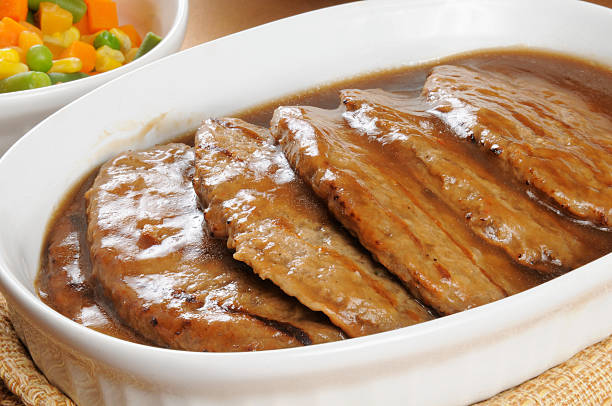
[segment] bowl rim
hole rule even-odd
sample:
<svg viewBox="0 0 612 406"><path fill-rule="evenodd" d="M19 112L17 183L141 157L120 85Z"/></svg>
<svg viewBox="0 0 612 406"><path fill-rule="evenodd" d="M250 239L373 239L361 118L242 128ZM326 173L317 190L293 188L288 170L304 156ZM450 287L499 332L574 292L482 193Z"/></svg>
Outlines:
<svg viewBox="0 0 612 406"><path fill-rule="evenodd" d="M182 29L187 24L189 4L189 0L175 0L177 5L175 15L169 30L160 43L149 52L138 59L113 70L102 73L75 81L40 88L24 90L16 92L0 93L0 107L4 104L9 105L12 103L22 102L29 97L37 95L44 97L54 96L65 93L69 93L83 86L88 87L92 89L106 82L147 64L162 57L171 39L178 35L181 35Z"/></svg>
<svg viewBox="0 0 612 406"><path fill-rule="evenodd" d="M496 308L510 302L521 302L529 299L530 292L536 292L542 294L556 284L568 285L566 281L575 279L585 266L601 262L612 262L612 252L591 262L537 286L494 302L415 325L362 337L357 337L346 340L309 346L265 351L243 352L225 352L217 353L205 352L201 353L164 348L131 342L101 333L75 322L48 306L34 293L29 290L10 272L0 256L0 291L13 300L17 299L18 304L35 314L42 311L45 317L41 317L39 321L46 325L51 326L58 322L69 329L76 327L80 332L108 341L109 345L126 345L134 350L143 349L157 352L161 354L179 354L187 359L194 357L211 357L233 355L240 355L255 358L265 354L293 352L309 352L313 349L328 348L339 345L351 347L356 346L361 347L370 337L388 337L406 329L421 330L415 335L421 335L430 330L439 329L437 325L446 321L453 324L464 324L463 318L475 319L484 317ZM196 52L200 48L212 43L222 42L227 38L235 36L270 25L317 13L324 13L326 9L350 8L363 6L368 2L354 2L334 6L289 17L268 23L226 36L179 52L173 55ZM53 113L24 135L16 144L20 142L48 120L52 120L57 113ZM568 3L575 3L585 6L593 6L608 10L612 15L612 10L596 4L573 0L562 0ZM401 4L403 0L377 0L378 3ZM136 74L147 67L140 67L122 76L123 77ZM189 0L177 0L179 4L183 6L186 14ZM432 0L411 0L410 3L418 3L431 4ZM164 59L174 57L170 55L146 65L158 64ZM79 100L78 99L57 111L63 110ZM434 2L442 3L450 0L434 0ZM94 350L96 346L86 346L82 349L88 348ZM486 0L462 0L469 2L473 1L480 2ZM514 0L500 0L500 2L511 2ZM550 2L558 2L558 0L543 0ZM53 318L58 318L53 322L49 322ZM173 31L179 27L173 26ZM106 86L108 82L98 88ZM1 156L0 162L4 160ZM9 150L5 156L9 155Z"/></svg>
<svg viewBox="0 0 612 406"><path fill-rule="evenodd" d="M135 366L151 357L166 361L177 359L194 369L204 361L218 365L239 361L245 370L251 370L265 360L282 369L283 362L294 359L307 363L313 370L323 369L330 354L343 354L350 361L350 354L366 349L373 355L380 355L380 348L396 345L407 338L418 340L418 348L438 348L440 341L431 339L435 332L443 328L457 333L465 324L476 325L481 329L480 333L485 334L500 328L507 329L545 312L567 304L561 299L568 293L579 294L580 298L599 289L593 278L583 278L584 273L605 275L606 265L612 264L612 254L608 254L584 266L536 287L501 300L459 313L405 328L348 340L305 347L247 353L197 353L160 348L128 342L95 331L72 321L46 305L32 292L19 282L0 257L0 289L10 300L15 302L47 332L52 332L60 341L94 359L102 344L107 350L104 360L110 365L136 373ZM554 299L542 305L539 301L539 296L550 296L550 292L556 292ZM602 7L593 4L566 0L578 7ZM356 7L366 7L367 2L336 6L331 8ZM505 309L505 314L510 313L510 317L503 320L495 317L500 309ZM127 360L113 349L128 350L132 359ZM205 44L180 52L184 53L195 52ZM433 1L415 0L411 3L431 4ZM401 4L399 0L385 0L386 4ZM577 293L574 285L578 279L581 283L581 288ZM530 314L517 314L526 307ZM122 77L128 77L143 68L139 68ZM71 340L84 334L88 339ZM543 0L550 4L559 4L554 0ZM229 38L225 37L212 42L219 43ZM404 336L406 329L411 329L410 336ZM364 363L366 360L353 360L352 363ZM57 335L57 326L61 327L61 334ZM31 131L24 138L43 124L41 123ZM284 20L304 17L299 15ZM158 64L162 60L153 62L150 66ZM480 2L485 2L480 0L465 0ZM314 364L323 361L318 367ZM308 14L323 12L319 10ZM439 3L445 0L433 0Z"/></svg>

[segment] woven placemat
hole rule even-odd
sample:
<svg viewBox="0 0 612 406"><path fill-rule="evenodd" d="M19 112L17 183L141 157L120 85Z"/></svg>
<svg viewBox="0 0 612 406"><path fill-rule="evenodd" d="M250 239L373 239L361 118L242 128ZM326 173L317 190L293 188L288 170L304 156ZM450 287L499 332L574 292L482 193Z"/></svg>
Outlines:
<svg viewBox="0 0 612 406"><path fill-rule="evenodd" d="M612 335L605 340L585 349L566 362L545 372L539 376L514 388L501 393L487 401L480 403L476 406L503 406L507 405L528 406L552 406L562 405L597 406L612 406Z"/></svg>
<svg viewBox="0 0 612 406"><path fill-rule="evenodd" d="M27 405L47 405L74 406L74 403L55 387L51 385L34 364L26 349L18 339L8 316L8 309L4 298L0 294L0 402L0 406Z"/></svg>
<svg viewBox="0 0 612 406"><path fill-rule="evenodd" d="M592 406L612 406L612 335L609 338L582 351L568 361L517 387L504 392L484 402L480 403L476 406L504 406L508 405L525 406L546 406L569 405ZM9 321L5 299L0 294L0 406L43 405L59 405L74 406L73 402L48 382L35 366L25 348L18 339Z"/></svg>

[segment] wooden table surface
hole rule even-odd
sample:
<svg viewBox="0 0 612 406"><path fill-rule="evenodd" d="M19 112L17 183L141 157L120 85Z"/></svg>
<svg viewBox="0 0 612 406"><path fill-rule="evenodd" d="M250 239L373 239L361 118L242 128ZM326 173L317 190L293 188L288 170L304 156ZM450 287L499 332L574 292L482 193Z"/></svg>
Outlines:
<svg viewBox="0 0 612 406"><path fill-rule="evenodd" d="M321 8L348 2L344 0L190 0L189 17L186 36L183 45L183 49L187 48L236 32L282 18Z"/></svg>

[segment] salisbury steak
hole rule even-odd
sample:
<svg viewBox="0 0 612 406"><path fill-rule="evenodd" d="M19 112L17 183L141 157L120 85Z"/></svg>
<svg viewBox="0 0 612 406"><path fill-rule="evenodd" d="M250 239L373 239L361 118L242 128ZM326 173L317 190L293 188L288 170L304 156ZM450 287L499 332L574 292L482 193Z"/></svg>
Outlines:
<svg viewBox="0 0 612 406"><path fill-rule="evenodd" d="M325 110L312 107L280 107L275 112L272 124L272 132L281 145L291 165L305 182L311 185L315 192L327 201L328 206L341 223L354 233L368 250L388 269L397 275L414 294L443 314L449 314L487 303L524 290L538 283L536 275L513 263L465 227L464 219L457 216L412 175L411 162L401 159L392 159L386 154L384 144L371 141L346 123L340 111Z"/></svg>
<svg viewBox="0 0 612 406"><path fill-rule="evenodd" d="M521 264L546 273L564 272L578 267L600 256L600 248L590 240L586 229L548 209L529 197L524 183L491 167L497 164L497 158L483 156L474 145L461 141L438 120L427 112L428 107L421 99L380 90L342 90L341 97L346 110L343 116L349 125L371 141L379 143L388 160L401 161L407 174L415 179L446 204L448 208L465 221L470 230L487 242L504 250L509 257Z"/></svg>
<svg viewBox="0 0 612 406"><path fill-rule="evenodd" d="M432 318L426 309L418 302L359 246L328 213L327 209L304 183L297 178L280 150L275 146L269 130L235 119L207 120L196 134L196 176L193 183L203 203L207 206L206 219L215 236L228 238L228 247L236 250L234 258L246 262L260 277L269 279L313 310L320 310L351 337L389 330L425 321Z"/></svg>
<svg viewBox="0 0 612 406"><path fill-rule="evenodd" d="M246 266L232 259L224 244L209 237L192 185L194 152L190 147L180 144L171 144L139 152L127 152L108 162L101 169L91 189L87 192L88 236L93 267L92 277L98 282L111 306L124 322L157 345L192 351L241 351L283 348L337 340L344 336L320 313L312 312L281 292L277 287L254 276Z"/></svg>
<svg viewBox="0 0 612 406"><path fill-rule="evenodd" d="M544 78L521 70L511 69L490 72L459 66L443 65L434 68L424 84L423 94L431 104L431 112L445 122L460 138L472 140L493 155L522 181L532 186L557 205L573 215L602 226L610 226L612 215L612 137L610 133L612 119L579 95Z"/></svg>
<svg viewBox="0 0 612 406"><path fill-rule="evenodd" d="M78 199L69 206L56 223L49 237L47 255L44 259L47 272L40 274L37 280L37 287L40 297L48 304L65 316L81 324L98 331L110 333L114 336L128 341L149 343L141 337L115 319L113 314L95 297L95 287L90 282L90 272L89 249L86 239L86 207L84 199Z"/></svg>

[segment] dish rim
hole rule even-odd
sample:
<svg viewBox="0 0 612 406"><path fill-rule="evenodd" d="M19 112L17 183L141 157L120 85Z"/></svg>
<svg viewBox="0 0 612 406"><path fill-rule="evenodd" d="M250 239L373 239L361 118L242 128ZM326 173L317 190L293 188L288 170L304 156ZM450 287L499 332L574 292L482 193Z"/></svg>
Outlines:
<svg viewBox="0 0 612 406"><path fill-rule="evenodd" d="M487 310L493 307L499 307L505 303L526 300L525 296L532 292L542 293L539 290L554 289L551 285L559 284L564 280L577 278L583 268L600 261L612 260L612 252L591 262L532 288L488 304L414 325L386 332L378 333L363 337L357 337L342 341L308 346L284 349L235 353L231 352L218 353L206 352L200 353L164 348L131 342L107 335L84 326L71 320L44 303L39 297L30 291L10 272L0 258L0 283L0 290L8 286L2 278L8 277L10 281L9 286L16 286L20 294L35 299L30 310L41 311L48 316L60 316L59 319L67 328L76 326L80 331L105 339L109 339L109 343L117 343L124 344L134 349L139 348L152 350L161 354L183 354L180 356L191 356L195 355L205 357L240 354L252 357L257 357L261 354L308 351L321 348L342 345L359 346L363 345L354 343L360 343L369 337L388 337L399 331L424 329L423 326L431 327L425 330L440 328L436 325L443 320L449 320L448 323L457 323L458 319L467 318L481 318L495 310ZM22 137L22 139L26 137L45 122L52 119L56 114L54 113ZM250 29L229 35L231 37L250 31L259 29L262 25ZM206 43L177 53L195 52L194 50L208 44ZM189 0L177 0L180 8L187 5ZM122 76L138 74L142 67L140 67ZM380 3L397 3L397 0L379 0ZM285 18L277 21L283 21L302 17L298 15ZM48 323L47 318L40 318L46 327L54 324ZM351 6L352 2L328 8L333 8ZM324 8L303 14L325 12ZM413 0L412 3L428 3L423 0ZM223 41L226 36L210 42ZM584 3L591 6L602 7L591 3ZM266 26L277 23L273 21L262 26ZM8 292L9 298L14 299L14 295ZM71 103L58 111L66 109L75 101ZM70 190L77 185L72 185L66 190ZM422 331L414 335L423 335ZM19 300L20 304L24 305L26 303ZM172 30L178 29L174 24ZM161 60L152 62L158 64ZM181 13L177 13L178 20ZM446 57L453 57L456 55L449 55ZM426 60L423 64L430 63ZM609 68L612 72L612 64ZM51 225L47 223L47 229ZM570 2L574 0L564 0ZM0 162L4 159L0 158Z"/></svg>
<svg viewBox="0 0 612 406"><path fill-rule="evenodd" d="M14 302L48 334L53 334L62 344L93 358L97 358L101 344L107 350L103 360L110 366L137 374L143 372L132 368L154 356L162 361L178 359L190 368L196 368L206 361L209 368L211 361L217 365L227 363L235 364L238 359L244 371L253 370L266 359L267 363L274 362L275 374L286 370L283 365L289 360L306 360L310 366L308 370L312 373L326 367L330 354L345 354L361 350L371 353L368 359L354 359L346 358L344 362L352 361L354 365L364 364L375 354L381 354L378 350L390 348L405 340L418 340L416 347L438 349L441 344L440 337L431 340L442 327L452 332L459 332L466 323L480 327L475 333L500 332L529 321L544 312L538 297L554 292L561 293L576 293L574 286L577 279L582 283L579 297L603 289L594 282L600 278L585 278L581 276L587 272L605 275L605 266L612 263L611 253L564 275L526 291L477 308L416 325L396 330L338 342L298 348L247 353L194 353L161 348L132 343L102 334L72 321L45 304L13 275L0 256L0 291L6 295L10 302ZM567 301L561 300L565 295L558 294L555 301L545 302L545 309L551 311L561 306L567 306ZM507 318L502 321L494 316L500 312L500 308L514 317L511 324ZM521 310L530 304L530 318L513 310ZM122 351L109 351L116 349L128 350L133 358L127 360L121 355ZM22 140L56 115L56 113L31 130ZM141 67L121 76L126 78L147 67ZM92 339L70 339L83 334ZM194 52L205 44L179 53ZM599 6L583 2L583 6ZM62 332L58 337L58 322ZM396 4L400 1L389 1L385 3ZM417 0L412 3L431 3ZM289 20L302 17L295 16L284 20ZM408 329L412 329L410 335L405 335ZM5 158L0 158L0 167ZM212 42L222 41L228 36ZM230 37L243 34L238 32ZM160 64L162 60L150 64ZM389 359L394 354L386 354ZM612 290L608 285L604 289ZM497 329L503 324L505 328ZM346 7L348 4L335 7ZM312 13L324 12L320 10ZM97 89L105 87L108 83ZM10 149L5 156L10 154Z"/></svg>

